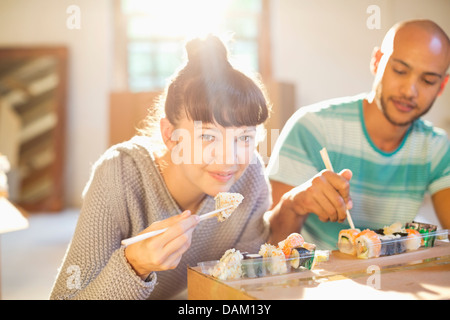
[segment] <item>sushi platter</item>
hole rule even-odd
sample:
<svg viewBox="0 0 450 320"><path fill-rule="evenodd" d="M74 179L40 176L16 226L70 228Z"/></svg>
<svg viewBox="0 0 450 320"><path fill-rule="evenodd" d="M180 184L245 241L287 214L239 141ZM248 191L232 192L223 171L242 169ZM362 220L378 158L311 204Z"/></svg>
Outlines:
<svg viewBox="0 0 450 320"><path fill-rule="evenodd" d="M375 297L385 299L450 299L450 243L448 239L448 230L437 230L429 225L412 222L404 225L394 224L379 230L366 230L354 232L353 241L347 231L348 241L340 236L338 245L339 249L333 251L319 250L312 244L304 242L296 233L274 246L267 244L261 245L259 252L251 254L234 249L227 250L220 260L199 263L196 267L188 267L188 299L327 299L342 298L337 292L347 292L346 299L371 299ZM371 282L376 276L380 276L380 288L372 287ZM413 232L406 229L415 229L419 234ZM372 247L371 240L377 247ZM358 234L360 243L356 241ZM353 249L348 242L352 243Z"/></svg>
<svg viewBox="0 0 450 320"><path fill-rule="evenodd" d="M201 269L203 273L225 281L273 276L300 272L313 269L319 262L328 260L331 251L326 250L322 250L314 252L303 252L297 249L293 250L295 253L292 258L273 257L263 258L258 254L250 254L245 252L241 253L237 250L231 249L226 252L224 260L201 262L198 265ZM240 261L236 259L241 259Z"/></svg>
<svg viewBox="0 0 450 320"><path fill-rule="evenodd" d="M293 233L275 246L267 243L262 245L258 253L254 253L242 252L233 248L226 251L220 260L203 262L198 264L203 273L224 281L280 275L309 270L313 269L316 265L329 259L330 250L316 250L316 245L304 242L303 237L297 233Z"/></svg>

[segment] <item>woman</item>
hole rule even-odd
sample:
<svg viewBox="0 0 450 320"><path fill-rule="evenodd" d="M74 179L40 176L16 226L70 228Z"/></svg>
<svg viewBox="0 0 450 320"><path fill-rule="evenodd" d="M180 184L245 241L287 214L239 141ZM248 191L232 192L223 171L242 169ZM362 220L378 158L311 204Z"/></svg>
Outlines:
<svg viewBox="0 0 450 320"><path fill-rule="evenodd" d="M226 48L217 37L209 36L204 39L195 39L187 43L188 62L177 74L169 85L163 97L165 115L159 121L159 136L162 148L156 146L155 122L150 121L146 133L112 147L97 162L84 192L84 201L76 230L51 295L52 299L168 299L185 289L187 266L195 266L198 262L219 259L226 250L232 248L254 252L269 238L269 226L263 222L263 215L270 206L270 193L263 165L256 151L257 131L269 116L269 108L261 88L251 79L232 67L228 60ZM197 216L214 210L214 196L220 192L236 192L244 195L244 200L233 214L224 223L211 218L200 223ZM167 231L157 236L123 247L120 240L142 233L167 227Z"/></svg>

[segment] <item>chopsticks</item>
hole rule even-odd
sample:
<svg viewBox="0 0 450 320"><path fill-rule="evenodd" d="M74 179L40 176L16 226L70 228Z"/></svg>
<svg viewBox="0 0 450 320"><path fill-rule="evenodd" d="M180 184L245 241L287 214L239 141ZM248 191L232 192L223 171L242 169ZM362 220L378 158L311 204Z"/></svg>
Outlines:
<svg viewBox="0 0 450 320"><path fill-rule="evenodd" d="M210 218L215 216L219 213L225 210L233 208L233 205L231 205L229 206L215 210L205 214L199 216L199 221L202 221Z"/></svg>
<svg viewBox="0 0 450 320"><path fill-rule="evenodd" d="M327 152L326 148L324 147L320 152L323 161L327 169L333 172L334 172L332 165ZM355 227L349 211L350 210L346 209L347 219L351 228L351 229L355 229Z"/></svg>
<svg viewBox="0 0 450 320"><path fill-rule="evenodd" d="M132 237L121 241L122 246L127 246L160 234L166 231L169 228L163 228L165 229L161 229L149 232ZM230 206L218 209L205 214L199 216L199 221L203 221L207 219L211 218L215 216L219 213L225 210L230 209L234 206L231 205Z"/></svg>

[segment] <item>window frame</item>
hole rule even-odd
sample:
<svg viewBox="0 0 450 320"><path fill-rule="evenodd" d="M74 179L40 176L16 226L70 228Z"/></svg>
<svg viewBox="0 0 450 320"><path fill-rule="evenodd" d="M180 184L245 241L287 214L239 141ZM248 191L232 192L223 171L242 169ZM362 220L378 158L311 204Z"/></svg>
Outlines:
<svg viewBox="0 0 450 320"><path fill-rule="evenodd" d="M113 0L114 44L114 56L112 86L113 90L120 91L130 91L129 83L128 62L128 46L129 40L127 36L127 25L126 17L123 13L121 7L121 0ZM270 33L270 0L261 0L261 12L258 18L258 31L257 40L258 50L258 70L253 70L260 75L263 81L272 79L271 56Z"/></svg>

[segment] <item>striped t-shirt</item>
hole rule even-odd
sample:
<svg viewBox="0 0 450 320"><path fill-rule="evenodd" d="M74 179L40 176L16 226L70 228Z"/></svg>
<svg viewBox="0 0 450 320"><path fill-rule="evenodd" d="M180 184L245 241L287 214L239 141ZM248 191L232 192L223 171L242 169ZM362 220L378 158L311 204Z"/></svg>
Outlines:
<svg viewBox="0 0 450 320"><path fill-rule="evenodd" d="M413 220L418 212L426 192L432 194L443 189L450 188L450 143L445 131L434 127L428 122L421 119L414 121L397 150L387 153L377 148L370 139L364 124L362 103L366 95L336 99L301 108L289 119L280 135L267 168L270 179L294 186L304 183L325 168L320 153L321 148L326 147L335 172L348 168L354 173L350 183L350 193L354 204L351 213L355 226L361 230L366 228L377 229L398 221L403 223ZM306 241L316 243L320 248L327 249L335 248L340 230L349 227L348 223L321 222L315 214L310 214L301 231Z"/></svg>

